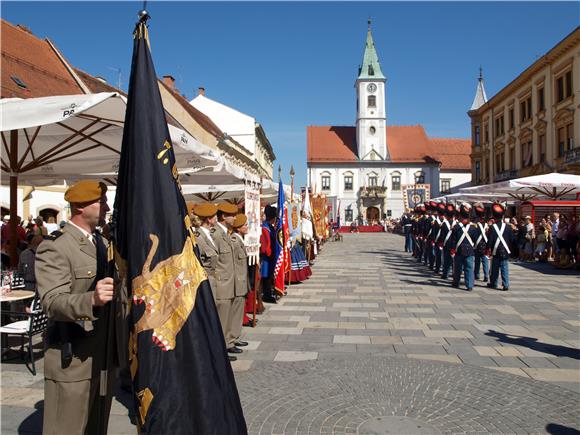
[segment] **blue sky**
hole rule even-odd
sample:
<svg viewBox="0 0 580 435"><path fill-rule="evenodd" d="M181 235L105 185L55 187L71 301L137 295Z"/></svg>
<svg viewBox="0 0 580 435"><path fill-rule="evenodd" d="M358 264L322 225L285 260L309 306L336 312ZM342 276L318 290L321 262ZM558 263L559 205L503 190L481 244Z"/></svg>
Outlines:
<svg viewBox="0 0 580 435"><path fill-rule="evenodd" d="M286 183L291 163L296 169L296 185L304 185L306 178L306 125L354 125L356 108L354 85L358 66L362 60L368 17L372 19L373 32L383 72L387 77L387 123L393 125L423 125L431 137L469 137L469 119L466 114L473 100L480 64L483 68L487 94L490 98L575 28L579 22L579 4L574 2L173 2L150 1L147 8L151 14L150 29L153 55L158 75L173 75L181 92L191 99L199 86L205 87L207 96L255 117L263 126L274 147ZM26 24L38 37L49 37L73 65L116 84L121 69L122 88L126 90L130 69L133 27L142 2L2 2L1 17L15 24Z"/></svg>

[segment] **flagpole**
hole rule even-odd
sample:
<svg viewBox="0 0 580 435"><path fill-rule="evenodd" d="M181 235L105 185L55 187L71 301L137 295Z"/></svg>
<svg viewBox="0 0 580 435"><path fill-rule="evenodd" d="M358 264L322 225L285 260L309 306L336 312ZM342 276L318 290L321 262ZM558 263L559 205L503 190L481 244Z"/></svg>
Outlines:
<svg viewBox="0 0 580 435"><path fill-rule="evenodd" d="M260 299L258 293L260 290L259 285L260 279L259 274L261 269L260 256L259 254L257 260L255 267L254 282L254 296L253 311L252 326L254 329L257 325L257 306ZM261 202L263 181L263 177L261 175L260 179L259 200L260 205L258 210L260 213L261 206Z"/></svg>
<svg viewBox="0 0 580 435"><path fill-rule="evenodd" d="M292 164L291 166L290 172L291 182L291 192L290 203L293 207L294 180L295 172ZM290 248L290 267L289 274L288 287L290 287L292 282L292 264L291 249L291 245Z"/></svg>

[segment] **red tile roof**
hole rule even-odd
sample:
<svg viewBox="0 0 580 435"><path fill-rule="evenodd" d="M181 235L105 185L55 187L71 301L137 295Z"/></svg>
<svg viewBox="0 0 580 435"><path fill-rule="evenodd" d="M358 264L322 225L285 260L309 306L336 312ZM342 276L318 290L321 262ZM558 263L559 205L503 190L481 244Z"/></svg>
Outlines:
<svg viewBox="0 0 580 435"><path fill-rule="evenodd" d="M15 26L5 20L1 20L1 51L2 59L1 98L30 98L57 95L83 94L82 89L76 82L48 41L40 39L21 27ZM19 87L11 77L15 77L25 84L26 88Z"/></svg>
<svg viewBox="0 0 580 435"><path fill-rule="evenodd" d="M471 171L471 166L470 154L471 152L471 141L468 139L442 138L430 138L432 144L434 149L434 157L442 163L441 170L451 169Z"/></svg>
<svg viewBox="0 0 580 435"><path fill-rule="evenodd" d="M126 96L128 95L125 92L109 84L90 74L75 67L73 67L75 72L92 93L112 92L116 92Z"/></svg>
<svg viewBox="0 0 580 435"><path fill-rule="evenodd" d="M307 162L312 163L339 162L357 162L356 127L320 126L308 126L307 131ZM433 147L422 126L387 126L386 130L387 142L391 161L398 162L436 163L435 152Z"/></svg>

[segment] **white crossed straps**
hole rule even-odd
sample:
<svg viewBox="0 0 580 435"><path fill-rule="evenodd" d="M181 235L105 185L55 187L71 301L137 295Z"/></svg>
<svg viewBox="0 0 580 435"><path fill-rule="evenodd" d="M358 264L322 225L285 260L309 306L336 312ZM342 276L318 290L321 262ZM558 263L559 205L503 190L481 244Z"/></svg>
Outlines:
<svg viewBox="0 0 580 435"><path fill-rule="evenodd" d="M505 222L502 222L501 227L499 230L496 222L493 226L493 227L498 237L495 242L493 250L492 255L495 255L500 242L502 243L505 249L508 254L512 254L506 242L503 237L503 232L505 228Z"/></svg>
<svg viewBox="0 0 580 435"><path fill-rule="evenodd" d="M436 217L436 219L438 226L438 230L436 235L434 241L437 242L440 236L441 232L441 228L442 220L439 219L439 217Z"/></svg>
<svg viewBox="0 0 580 435"><path fill-rule="evenodd" d="M459 222L458 223L458 224L461 228L463 233L460 238L457 244L456 245L456 251L462 243L466 237L468 241L473 248L474 244L473 241L468 233L469 227L469 225L463 225L463 223Z"/></svg>
<svg viewBox="0 0 580 435"><path fill-rule="evenodd" d="M486 244L487 244L488 239L486 235L486 231L487 225L486 223L485 227L481 225L482 224L478 222L478 224L477 224L480 230L480 234L475 243L475 246L479 245L480 242L482 238L483 238Z"/></svg>
<svg viewBox="0 0 580 435"><path fill-rule="evenodd" d="M451 225L447 219L443 219L445 220L443 221L447 228L447 233L443 242L444 247L445 246L451 235L451 230L453 226Z"/></svg>

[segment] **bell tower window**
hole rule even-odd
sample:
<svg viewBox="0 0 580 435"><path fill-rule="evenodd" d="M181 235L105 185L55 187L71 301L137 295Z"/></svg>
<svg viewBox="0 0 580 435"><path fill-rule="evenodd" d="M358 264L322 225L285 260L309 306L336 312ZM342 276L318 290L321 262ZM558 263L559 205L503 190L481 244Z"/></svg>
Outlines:
<svg viewBox="0 0 580 435"><path fill-rule="evenodd" d="M372 95L370 96L368 96L368 107L372 108L376 108L376 96Z"/></svg>

